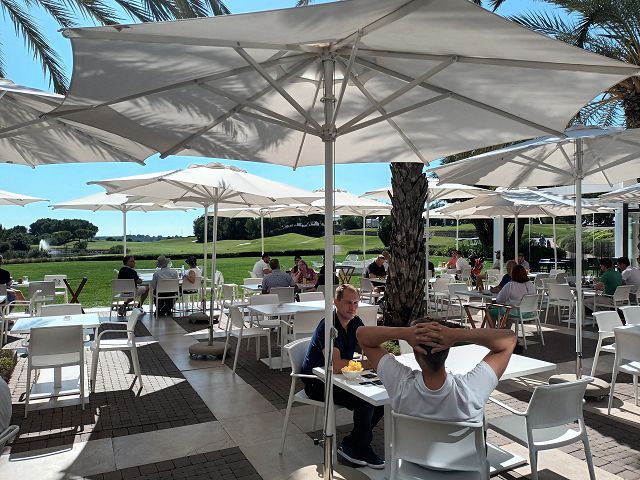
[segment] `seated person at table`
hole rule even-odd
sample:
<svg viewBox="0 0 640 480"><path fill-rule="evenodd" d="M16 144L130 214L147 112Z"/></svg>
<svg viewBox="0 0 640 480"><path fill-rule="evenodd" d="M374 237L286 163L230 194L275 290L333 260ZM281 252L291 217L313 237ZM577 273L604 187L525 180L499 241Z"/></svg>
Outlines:
<svg viewBox="0 0 640 480"><path fill-rule="evenodd" d="M299 269L298 264L302 259L302 257L298 255L297 254L294 258L294 265L289 272L293 278L298 273Z"/></svg>
<svg viewBox="0 0 640 480"><path fill-rule="evenodd" d="M630 296L632 300L635 299L640 291L640 269L630 266L630 261L628 257L621 257L617 259L617 265L622 277L624 284L630 286Z"/></svg>
<svg viewBox="0 0 640 480"><path fill-rule="evenodd" d="M269 264L271 273L266 274L262 282L262 293L269 293L272 287L295 287L295 283L290 275L280 270L280 263L278 259L275 258L270 260Z"/></svg>
<svg viewBox="0 0 640 480"><path fill-rule="evenodd" d="M26 301L21 291L16 289L11 288L12 283L11 275L7 270L0 268L0 285L5 285L7 288L7 303L17 300L22 301ZM0 255L0 266L2 265L3 259L2 255Z"/></svg>
<svg viewBox="0 0 640 480"><path fill-rule="evenodd" d="M501 289L496 298L497 303L505 305L518 306L521 302L524 295L536 293L536 288L533 283L529 280L526 269L521 265L514 265L511 271L511 280Z"/></svg>
<svg viewBox="0 0 640 480"><path fill-rule="evenodd" d="M495 294L495 293L499 293L502 289L507 284L511 281L511 272L514 266L518 264L513 260L508 260L505 266L507 272L502 278L500 282L497 286L490 288L490 291Z"/></svg>
<svg viewBox="0 0 640 480"><path fill-rule="evenodd" d="M325 267L326 266L322 265L317 276L316 282L314 288L317 290L319 286L324 286L325 284ZM335 275L335 267L334 269L334 273L333 288L337 287L340 283L340 281L337 275Z"/></svg>
<svg viewBox="0 0 640 480"><path fill-rule="evenodd" d="M427 267L430 274L431 278L434 278L435 276L435 267L433 262L432 261L428 261Z"/></svg>
<svg viewBox="0 0 640 480"><path fill-rule="evenodd" d="M317 273L311 268L307 264L303 259L298 262L298 272L292 276L295 284L301 284L306 284L304 283L313 284L317 281Z"/></svg>
<svg viewBox="0 0 640 480"><path fill-rule="evenodd" d="M456 258L455 267L457 273L461 273L464 270L470 268L469 264L464 258L462 255L461 251L457 250L456 250L454 254L455 258Z"/></svg>
<svg viewBox="0 0 640 480"><path fill-rule="evenodd" d="M446 262L445 267L448 269L455 269L456 267L457 256L456 255L457 250L452 250L451 253L452 256L448 262Z"/></svg>
<svg viewBox="0 0 640 480"><path fill-rule="evenodd" d="M584 307L592 312L595 311L595 305L608 306L613 306L613 299L612 297L617 287L622 285L623 281L621 273L614 269L612 260L608 258L602 258L600 261L600 266L601 274L599 278L599 281L595 286L596 291L601 291L602 295L591 296L584 299Z"/></svg>
<svg viewBox="0 0 640 480"><path fill-rule="evenodd" d="M480 257L475 258L473 266L471 272L471 278L476 286L480 289L483 289L483 283L481 277L482 270L484 265L484 257L480 256Z"/></svg>
<svg viewBox="0 0 640 480"><path fill-rule="evenodd" d="M378 469L384 468L384 461L373 451L371 444L373 436L372 430L383 416L384 410L382 406L376 407L337 386L333 388L335 404L345 407L353 411L353 431L344 438L337 454L358 466L368 466ZM359 291L349 283L338 287L335 292L333 323L337 331L332 356L334 373L338 374L353 358L357 346L356 331L363 327L363 322L357 315L359 300ZM325 367L325 320L323 319L318 325L313 335L303 362L302 374L312 375L315 367ZM302 378L308 398L324 402L324 383L319 379ZM362 362L364 368L373 368L367 360Z"/></svg>
<svg viewBox="0 0 640 480"><path fill-rule="evenodd" d="M202 278L202 273L200 269L197 265L197 261L196 257L192 255L188 257L184 262L189 266L189 270L184 274L183 279L187 281L192 284L196 284L198 280ZM197 290L192 289L187 291L183 291L183 293L197 293Z"/></svg>
<svg viewBox="0 0 640 480"><path fill-rule="evenodd" d="M269 254L263 253L261 259L256 262L251 272L258 278L264 278L264 276L271 273L271 270L269 266L270 258Z"/></svg>
<svg viewBox="0 0 640 480"><path fill-rule="evenodd" d="M381 253L381 255L385 258L384 265L385 270L388 272L390 259L391 257L390 252L387 250L383 250Z"/></svg>
<svg viewBox="0 0 640 480"><path fill-rule="evenodd" d="M519 265L523 266L529 273L530 267L529 262L525 260L524 255L523 253L519 253L518 256L517 261L518 265Z"/></svg>
<svg viewBox="0 0 640 480"><path fill-rule="evenodd" d="M376 259L376 260L372 262L367 266L365 274L365 278L382 278L386 276L386 271L384 267L385 258L380 254Z"/></svg>
<svg viewBox="0 0 640 480"><path fill-rule="evenodd" d="M163 255L160 255L157 259L156 265L159 269L153 275L150 285L151 289L155 290L159 279L178 279L178 274L176 270L170 267L170 260ZM172 298L163 300L161 296L171 296L171 293L159 294L158 309L158 316L171 316L175 299Z"/></svg>
<svg viewBox="0 0 640 480"><path fill-rule="evenodd" d="M364 326L358 329L357 338L372 367L376 370L389 395L392 409L397 413L450 422L482 422L485 405L508 364L516 344L514 332L506 329L475 329L453 328L424 319L415 321L411 327L390 327ZM465 374L448 373L445 366L450 347L462 342L478 344L489 349L489 353L471 370ZM420 369L414 369L401 363L381 346L383 342L398 339L406 340L413 348L413 352Z"/></svg>
<svg viewBox="0 0 640 480"><path fill-rule="evenodd" d="M127 255L123 257L123 267L121 267L118 273L118 279L133 279L137 288L136 294L140 297L139 307L144 303L148 295L149 290L149 286L145 285L142 285L142 281L135 269L135 259L133 255ZM127 305L135 299L125 299L124 306L119 309L118 314L121 316L125 316Z"/></svg>

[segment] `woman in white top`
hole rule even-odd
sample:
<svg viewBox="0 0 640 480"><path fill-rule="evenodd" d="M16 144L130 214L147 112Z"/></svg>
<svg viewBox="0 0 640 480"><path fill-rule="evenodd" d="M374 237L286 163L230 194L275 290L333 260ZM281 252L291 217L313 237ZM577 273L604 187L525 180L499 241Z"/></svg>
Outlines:
<svg viewBox="0 0 640 480"><path fill-rule="evenodd" d="M525 294L536 294L536 289L532 282L529 280L526 269L521 265L515 265L511 272L511 280L500 291L496 299L496 302L504 305L519 306Z"/></svg>
<svg viewBox="0 0 640 480"><path fill-rule="evenodd" d="M197 261L195 256L190 256L185 261L190 268L185 274L183 278L187 280L190 284L195 284L197 279L202 277L202 273L197 265Z"/></svg>

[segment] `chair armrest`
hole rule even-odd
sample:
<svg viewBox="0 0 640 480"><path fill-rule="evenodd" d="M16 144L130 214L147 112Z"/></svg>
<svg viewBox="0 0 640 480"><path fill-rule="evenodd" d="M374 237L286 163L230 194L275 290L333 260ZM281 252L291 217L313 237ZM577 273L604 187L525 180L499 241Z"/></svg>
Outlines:
<svg viewBox="0 0 640 480"><path fill-rule="evenodd" d="M492 397L489 397L489 401L496 404L501 407L507 410L516 415L521 416L525 416L527 412L523 412L519 411L508 405Z"/></svg>
<svg viewBox="0 0 640 480"><path fill-rule="evenodd" d="M315 375L309 374L297 374L291 373L290 376L296 378L306 378L320 380L320 378Z"/></svg>
<svg viewBox="0 0 640 480"><path fill-rule="evenodd" d="M96 338L96 344L100 344L99 343L102 337L105 333L120 333L120 334L124 333L128 335L131 332L128 330L118 330L108 329L101 332L100 332Z"/></svg>

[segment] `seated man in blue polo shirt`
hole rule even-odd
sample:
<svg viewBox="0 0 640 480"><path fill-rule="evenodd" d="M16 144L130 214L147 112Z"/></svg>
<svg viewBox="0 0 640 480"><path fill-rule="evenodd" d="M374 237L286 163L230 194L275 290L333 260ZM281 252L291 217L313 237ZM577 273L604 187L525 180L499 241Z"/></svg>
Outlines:
<svg viewBox="0 0 640 480"><path fill-rule="evenodd" d="M353 411L353 420L354 426L352 432L344 438L338 450L339 455L355 465L380 469L384 468L384 461L373 450L371 446L373 429L385 413L383 407L376 407L338 387L334 387L334 403ZM356 330L364 325L362 321L356 314L359 302L359 291L349 283L337 287L334 299L334 323L337 333L332 354L334 373L341 373L341 369L348 365L349 360L352 360L357 346ZM324 318L319 324L314 333L302 366L302 373L311 375L314 367L324 367L325 363L324 327L325 323ZM309 398L324 402L324 383L320 380L304 378L305 391ZM364 369L370 368L369 361L362 361Z"/></svg>

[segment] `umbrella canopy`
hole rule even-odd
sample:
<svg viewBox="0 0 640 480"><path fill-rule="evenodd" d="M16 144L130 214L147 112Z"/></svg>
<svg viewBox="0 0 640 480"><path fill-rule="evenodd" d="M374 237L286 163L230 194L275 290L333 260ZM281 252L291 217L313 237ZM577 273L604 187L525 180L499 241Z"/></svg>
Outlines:
<svg viewBox="0 0 640 480"><path fill-rule="evenodd" d="M640 202L640 184L636 184L638 183L619 189L613 190L608 193L600 195L598 198L605 202L610 202L633 203Z"/></svg>
<svg viewBox="0 0 640 480"><path fill-rule="evenodd" d="M139 211L144 212L174 210L185 210L172 204L164 205L160 203L147 202L145 203L128 203L131 199L123 194L115 194L109 195L105 193L97 193L91 195L51 205L52 209L88 210L93 212L100 211L117 211L122 212L123 218L123 253L127 255L127 237L126 233L127 223L127 213L131 211Z"/></svg>
<svg viewBox="0 0 640 480"><path fill-rule="evenodd" d="M44 199L18 194L2 190L0 190L0 206L7 206L11 205L18 206L24 206L31 203L43 201L47 201Z"/></svg>
<svg viewBox="0 0 640 480"><path fill-rule="evenodd" d="M61 118L56 119L42 120L41 115L51 111L62 103L64 96L14 84L11 80L0 79L0 162L25 165L32 167L48 164L96 162L134 162L141 163L155 151L138 143L100 129Z"/></svg>
<svg viewBox="0 0 640 480"><path fill-rule="evenodd" d="M491 191L477 187L453 183L435 183L431 181L428 186L427 200L428 202L440 200L463 199L473 198L480 195L491 193ZM372 198L380 200L389 200L389 193L393 194L391 186L366 192L361 197Z"/></svg>
<svg viewBox="0 0 640 480"><path fill-rule="evenodd" d="M442 182L450 178L475 184L510 187L519 186L558 185L575 184L576 208L576 279L582 280L582 231L581 226L582 204L582 181L597 184L606 183L610 185L634 178L640 166L640 129L629 129L590 127L579 126L565 131L565 137L542 137L433 169ZM581 281L576 281L577 304L576 313L576 328L577 376L581 377L583 301Z"/></svg>

